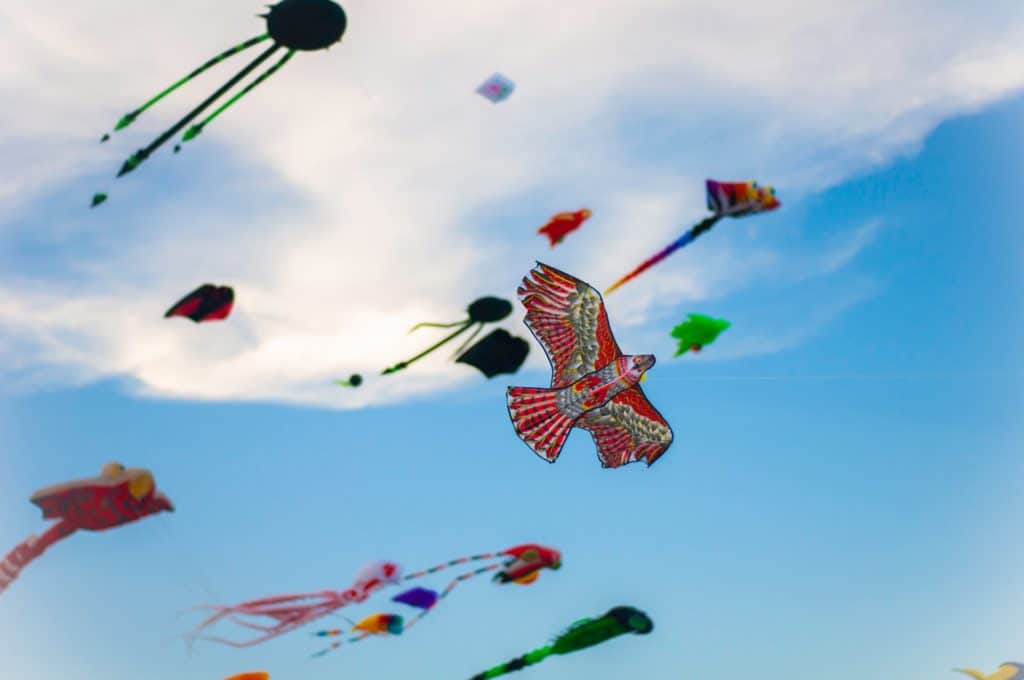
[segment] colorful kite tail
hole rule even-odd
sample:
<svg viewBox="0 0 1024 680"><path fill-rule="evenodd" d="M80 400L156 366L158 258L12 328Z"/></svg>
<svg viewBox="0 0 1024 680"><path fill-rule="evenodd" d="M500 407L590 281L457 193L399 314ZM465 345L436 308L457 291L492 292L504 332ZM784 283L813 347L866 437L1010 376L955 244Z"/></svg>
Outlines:
<svg viewBox="0 0 1024 680"><path fill-rule="evenodd" d="M478 674L472 677L471 680L486 680L504 675L530 666L539 663L552 654L552 647L551 645L530 652L522 656Z"/></svg>
<svg viewBox="0 0 1024 680"><path fill-rule="evenodd" d="M711 229L722 216L714 215L703 220L684 234L678 239L645 261L629 273L617 281L605 291L606 296L624 284L633 279L663 260L677 250L687 245L703 233Z"/></svg>
<svg viewBox="0 0 1024 680"><path fill-rule="evenodd" d="M451 567L471 562L506 557L504 551L487 553L457 558L444 563L439 564L424 570L408 574L402 580L407 581L433 574Z"/></svg>
<svg viewBox="0 0 1024 680"><path fill-rule="evenodd" d="M74 529L69 527L65 522L60 522L50 527L42 536L31 535L7 554L0 564L0 594L19 576L22 569L45 552L55 542L73 533Z"/></svg>

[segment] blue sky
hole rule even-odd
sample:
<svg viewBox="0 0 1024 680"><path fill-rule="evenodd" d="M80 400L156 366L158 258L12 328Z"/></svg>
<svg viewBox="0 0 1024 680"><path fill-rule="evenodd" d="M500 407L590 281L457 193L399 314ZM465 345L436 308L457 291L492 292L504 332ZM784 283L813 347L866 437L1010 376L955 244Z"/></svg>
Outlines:
<svg viewBox="0 0 1024 680"><path fill-rule="evenodd" d="M42 113L7 130L0 144L12 153L49 130L71 150L48 166L0 161L0 171L22 186L0 223L3 466L0 541L9 546L45 526L27 499L37 487L94 474L107 459L152 469L178 511L106 533L75 535L32 564L2 597L0 676L30 679L203 680L264 668L274 680L331 677L462 678L539 645L573 620L628 603L650 613L656 630L526 670L531 678L797 678L929 680L1022 657L1017 603L1024 591L1018 536L1024 466L1020 461L1021 240L1016 196L1024 131L1019 47L1020 13L1006 3L970 23L947 5L902 39L903 10L888 15L880 51L928 47L929 60L873 54L836 58L831 75L851 90L787 79L794 54L830 54L824 40L802 42L818 23L866 30L879 6L867 2L861 15L826 9L794 27L779 26L745 101L726 85L747 85L743 71L721 67L711 44L657 62L620 64L607 81L587 71L588 41L606 36L599 11L559 73L540 79L560 33L538 33L534 50L495 48L520 87L505 105L464 112L452 101L465 83L408 84L421 107L397 108L390 73L461 61L438 46L458 32L453 24L367 72L382 49L353 28L350 72L341 47L333 70L310 57L274 84L293 98L330 75L353 85L322 91L318 115L351 129L322 152L273 93L232 111L181 156L156 158L114 190L105 211L82 212L81 204L136 140L98 153ZM556 465L544 465L516 439L503 404L505 384L542 385L550 377L537 347L526 370L488 382L440 359L348 394L321 385L332 377L389 365L428 339L401 335L416 320L453 320L474 296L512 292L536 258L605 286L701 216L704 175L776 183L784 206L776 214L728 222L608 299L612 324L625 351L659 356L644 389L675 429L676 444L653 468L600 469L589 438L576 432ZM180 637L197 621L192 605L347 585L364 562L387 557L415 570L456 556L530 541L561 548L566 565L526 589L469 581L404 639L373 640L313 662L317 641L300 632L247 651L198 644L190 655ZM95 127L193 61L168 44L181 23L164 27L116 91L79 103L84 128ZM0 89L24 94L30 110L42 100L18 78L50 69L88 79L119 70L109 49L66 67L59 55L32 52L42 14L12 11L6 31L27 50ZM193 327L158 318L181 292L207 278L239 283L238 311L226 325ZM734 325L702 356L673 359L669 328L691 310L728 318ZM231 2L190 36L188 54L205 55L245 26L246 3ZM548 213L593 206L593 220L553 252L531 233ZM557 100L559 78L582 78L595 96L545 116L528 110ZM663 87L664 75L693 71L687 84L718 84L687 109ZM103 22L52 18L55 33L99 45ZM477 51L497 32L491 17L467 16ZM489 134L508 148L463 168ZM960 20L963 51L930 46ZM363 26L387 27L385 15L352 3ZM743 21L721 50L754 40ZM395 34L414 36L415 17L396 20ZM488 75L473 63L453 73L468 80ZM200 237L207 250L191 259L184 243ZM389 608L385 598L346 615ZM506 327L524 334L519 307ZM790 101L803 87L821 102ZM103 2L97 16L115 16L117 3ZM888 58L891 76L869 69ZM637 24L656 48L659 33ZM156 115L138 139L161 127ZM428 64L408 64L421 48Z"/></svg>

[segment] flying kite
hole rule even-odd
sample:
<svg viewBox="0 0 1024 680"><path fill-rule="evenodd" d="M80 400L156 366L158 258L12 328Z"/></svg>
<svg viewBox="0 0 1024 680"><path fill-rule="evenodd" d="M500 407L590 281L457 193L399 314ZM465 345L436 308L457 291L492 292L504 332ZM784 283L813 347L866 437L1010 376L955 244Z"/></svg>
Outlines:
<svg viewBox="0 0 1024 680"><path fill-rule="evenodd" d="M503 329L496 329L467 350L457 358L455 362L470 365L476 368L488 378L501 374L513 374L517 372L524 362L529 352L529 343L524 339L513 336Z"/></svg>
<svg viewBox="0 0 1024 680"><path fill-rule="evenodd" d="M632 271L617 281L604 292L608 294L666 258L678 249L682 248L713 227L724 216L739 217L777 209L781 204L776 197L775 189L770 186L761 187L755 182L722 182L706 179L707 207L714 213L703 220L665 248L649 258Z"/></svg>
<svg viewBox="0 0 1024 680"><path fill-rule="evenodd" d="M655 362L654 355L624 356L612 335L602 297L596 290L581 280L539 262L524 279L517 292L526 310L524 322L545 350L552 368L551 388L511 387L507 390L508 409L517 434L537 455L551 463L555 462L572 428L579 427L591 432L602 467L615 467L642 460L650 466L669 448L673 439L672 430L658 411L650 404L638 383Z"/></svg>
<svg viewBox="0 0 1024 680"><path fill-rule="evenodd" d="M220 320L226 319L232 310L234 302L234 292L232 288L227 286L216 286L212 284L203 284L191 292L176 303L165 313L164 317L169 318L177 316L186 317L197 323L205 321Z"/></svg>
<svg viewBox="0 0 1024 680"><path fill-rule="evenodd" d="M476 92L487 99L496 104L508 98L512 93L515 88L515 82L499 73L495 73L477 88Z"/></svg>
<svg viewBox="0 0 1024 680"><path fill-rule="evenodd" d="M173 506L166 496L157 491L152 473L144 469L127 469L119 463L109 463L102 468L99 477L72 481L38 490L29 500L43 510L43 518L59 520L41 536L31 535L9 553L0 564L0 592L6 589L19 575L22 569L54 544L79 530L102 531L130 523L160 512L173 512Z"/></svg>
<svg viewBox="0 0 1024 680"><path fill-rule="evenodd" d="M714 342L720 333L730 327L731 323L723 319L717 319L699 314L688 314L688 320L681 323L673 328L671 336L679 340L678 348L674 356L678 357L688 351L700 352L703 347Z"/></svg>
<svg viewBox="0 0 1024 680"><path fill-rule="evenodd" d="M959 672L979 680L1024 680L1024 664L1011 662L1004 662L996 672L990 675L985 675L977 670L969 669L954 669L955 672Z"/></svg>
<svg viewBox="0 0 1024 680"><path fill-rule="evenodd" d="M518 546L497 552L458 558L403 577L401 567L394 562L382 561L369 564L357 573L351 587L343 591L326 590L304 593L271 596L228 606L203 605L199 608L213 612L187 637L239 647L249 647L286 634L349 605L362 603L383 589L426 576L459 564L487 560L499 561L459 576L411 621L403 625L403 630L407 630L426 615L437 601L447 596L459 583L482 573L508 567L523 559L530 558L529 549L533 548L538 556L533 566L534 572L544 568L557 569L561 566L560 556L555 559L541 557L546 553L558 554L542 546ZM254 638L241 641L203 635L202 631L219 622L225 620L262 633ZM333 630L314 633L320 636L342 635L344 631ZM354 642L373 634L362 631ZM402 594L413 599L410 591ZM337 647L342 643L334 643L331 648Z"/></svg>
<svg viewBox="0 0 1024 680"><path fill-rule="evenodd" d="M351 387L355 388L360 386L364 380L360 374L353 374L347 379L338 379L334 381L334 384L343 387Z"/></svg>
<svg viewBox="0 0 1024 680"><path fill-rule="evenodd" d="M411 333L422 327L448 328L459 327L454 332L411 359L406 360L384 370L381 375L391 374L404 369L413 363L434 351L475 325L477 327L466 342L455 353L460 353L476 336L482 329L484 324L500 321L512 314L513 306L509 301L494 297L483 297L470 304L467 310L469 318L465 320L446 324L425 322L417 324L408 332Z"/></svg>
<svg viewBox="0 0 1024 680"><path fill-rule="evenodd" d="M187 142L200 134L209 123L276 72L292 58L296 51L315 51L328 48L341 40L347 26L347 17L342 7L331 0L282 0L269 8L269 12L260 16L266 20L266 32L245 41L212 58L155 96L138 108L122 116L115 126L114 132L127 128L145 111L162 99L204 72L230 57L258 44L270 41L270 45L211 95L148 145L132 154L123 164L117 176L122 176L134 170L162 145L211 106L217 100L281 49L285 53L270 67L219 107L185 132L181 141ZM100 193L93 198L93 207L102 201ZM101 141L108 141L110 133L104 135Z"/></svg>
<svg viewBox="0 0 1024 680"><path fill-rule="evenodd" d="M613 638L629 633L644 635L649 634L653 629L653 621L643 612L633 607L621 606L610 609L605 615L592 619L586 618L573 623L567 630L558 636L549 644L510 661L473 676L472 680L486 680L524 669L529 666L539 663L551 655L564 655L603 643Z"/></svg>
<svg viewBox="0 0 1024 680"><path fill-rule="evenodd" d="M566 235L580 228L583 222L590 218L592 212L585 208L574 212L564 212L554 215L545 225L538 229L538 233L546 235L550 242L552 248L563 240Z"/></svg>
<svg viewBox="0 0 1024 680"><path fill-rule="evenodd" d="M224 680L269 680L270 678L269 674L261 671L255 672L246 672L234 675Z"/></svg>

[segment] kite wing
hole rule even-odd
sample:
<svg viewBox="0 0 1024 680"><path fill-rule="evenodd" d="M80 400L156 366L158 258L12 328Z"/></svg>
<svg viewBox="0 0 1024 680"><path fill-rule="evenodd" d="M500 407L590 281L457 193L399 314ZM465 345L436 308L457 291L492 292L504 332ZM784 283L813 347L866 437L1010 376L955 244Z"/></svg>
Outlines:
<svg viewBox="0 0 1024 680"><path fill-rule="evenodd" d="M622 354L612 334L604 304L598 291L586 283L566 273L539 262L524 279L517 292L527 312L524 321L543 348L552 366L552 388L565 387L587 374L603 367Z"/></svg>
<svg viewBox="0 0 1024 680"><path fill-rule="evenodd" d="M603 467L616 467L645 459L649 467L669 448L673 440L673 433L667 422L648 400L640 387L636 386L618 394L605 405L587 412L576 421L575 425L590 432L598 450L598 455Z"/></svg>
<svg viewBox="0 0 1024 680"><path fill-rule="evenodd" d="M165 314L165 318L176 316L186 317L197 323L210 320L221 320L227 318L232 309L234 301L234 292L232 288L227 286L218 287L211 284L203 284L173 305Z"/></svg>

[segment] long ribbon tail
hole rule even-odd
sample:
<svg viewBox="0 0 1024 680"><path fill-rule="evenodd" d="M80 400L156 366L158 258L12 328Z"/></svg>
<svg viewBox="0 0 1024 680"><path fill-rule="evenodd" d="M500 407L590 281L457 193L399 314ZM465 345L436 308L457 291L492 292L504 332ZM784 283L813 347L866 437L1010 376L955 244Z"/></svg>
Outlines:
<svg viewBox="0 0 1024 680"><path fill-rule="evenodd" d="M408 574L402 580L407 581L412 580L433 574L451 567L477 561L502 558L506 556L502 550L496 552L479 554L470 556L460 557L434 566L424 570Z"/></svg>
<svg viewBox="0 0 1024 680"><path fill-rule="evenodd" d="M338 648L344 644L354 644L370 637L370 633L363 633L359 635L350 637L344 640L340 640L332 643L327 647L311 655L311 658L318 658L324 656L333 650Z"/></svg>
<svg viewBox="0 0 1024 680"><path fill-rule="evenodd" d="M550 645L535 650L510 661L487 670L472 677L470 680L486 680L504 675L530 666L539 663L552 654L553 647Z"/></svg>
<svg viewBox="0 0 1024 680"><path fill-rule="evenodd" d="M206 62L149 100L139 108L122 116L113 128L115 132L125 128L134 122L136 118L159 101L196 77L224 60L240 52L269 38L269 34L264 34L249 39L223 52ZM106 134L101 141L107 141L111 135Z"/></svg>
<svg viewBox="0 0 1024 680"><path fill-rule="evenodd" d="M453 579L443 591L439 594L436 602L428 609L424 610L405 624L404 631L407 631L419 622L443 600L460 583L479 575L506 566L501 563L494 564L479 568L473 571L465 573Z"/></svg>
<svg viewBox="0 0 1024 680"><path fill-rule="evenodd" d="M0 594L20 575L23 568L36 559L55 543L72 534L77 529L65 519L51 526L42 536L31 535L7 554L0 564Z"/></svg>
<svg viewBox="0 0 1024 680"><path fill-rule="evenodd" d="M210 123L227 109L273 75L294 56L296 50L289 50L272 66L248 85L209 115L199 123L190 127L183 136L182 141L187 142L201 134L206 125Z"/></svg>
<svg viewBox="0 0 1024 680"><path fill-rule="evenodd" d="M416 361L422 358L456 337L471 327L472 322L465 322L463 326L454 332L422 352L411 358L386 369L382 371L382 375L387 375L404 369Z"/></svg>
<svg viewBox="0 0 1024 680"><path fill-rule="evenodd" d="M281 46L275 43L253 60L190 112L157 138L148 146L139 150L126 160L117 175L119 177L131 172L144 162L153 152L199 115L215 101L275 53Z"/></svg>
<svg viewBox="0 0 1024 680"><path fill-rule="evenodd" d="M703 233L711 229L722 216L714 215L707 218L689 230L674 242L645 261L629 273L617 281L605 291L606 296L629 281L635 278L679 249L687 245Z"/></svg>

